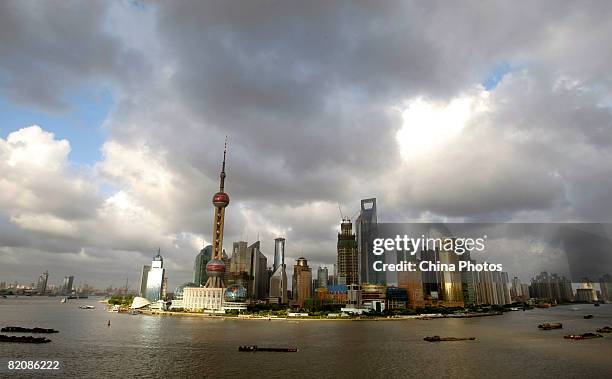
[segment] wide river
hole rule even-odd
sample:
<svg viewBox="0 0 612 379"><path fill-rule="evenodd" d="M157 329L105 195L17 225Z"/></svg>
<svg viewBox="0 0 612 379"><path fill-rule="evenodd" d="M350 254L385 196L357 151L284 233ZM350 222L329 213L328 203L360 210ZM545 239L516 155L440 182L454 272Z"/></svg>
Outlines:
<svg viewBox="0 0 612 379"><path fill-rule="evenodd" d="M612 378L612 333L600 339L578 341L564 340L562 335L591 331L607 325L612 326L612 305L574 305L507 313L501 316L461 319L407 320L399 321L348 321L228 320L193 317L135 315L108 313L96 298L73 300L61 305L58 298L19 298L0 299L0 326L35 326L58 329L61 333L49 335L53 342L39 345L0 343L0 359L5 367L0 368L0 377L9 377L6 360L58 360L62 362L62 371L53 373L45 372L45 376L102 378L149 377L353 377L496 377L564 377ZM237 351L238 345L252 345L264 346L297 346L298 353L243 353ZM476 341L430 343L422 340L428 335L477 337ZM541 322L563 322L563 330L540 331L537 327ZM80 310L78 305L95 305L95 310ZM583 319L584 314L594 314L594 319Z"/></svg>

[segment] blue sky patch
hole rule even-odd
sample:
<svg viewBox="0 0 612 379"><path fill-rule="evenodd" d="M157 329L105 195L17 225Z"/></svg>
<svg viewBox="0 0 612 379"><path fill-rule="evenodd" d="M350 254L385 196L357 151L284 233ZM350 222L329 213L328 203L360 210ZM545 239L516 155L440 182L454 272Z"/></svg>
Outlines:
<svg viewBox="0 0 612 379"><path fill-rule="evenodd" d="M501 62L493 66L493 67L487 74L482 82L482 84L487 91L494 89L501 81L506 74L510 73L513 69L508 62Z"/></svg>
<svg viewBox="0 0 612 379"><path fill-rule="evenodd" d="M36 124L44 130L54 133L56 139L66 139L70 142L71 150L69 158L71 162L79 164L92 164L102 159L100 149L107 136L101 127L114 103L111 91L107 89L101 90L83 89L67 95L65 99L72 106L71 110L61 113L51 113L28 109L13 103L5 97L0 96L0 113L2 117L0 124L0 137L5 138L12 132Z"/></svg>

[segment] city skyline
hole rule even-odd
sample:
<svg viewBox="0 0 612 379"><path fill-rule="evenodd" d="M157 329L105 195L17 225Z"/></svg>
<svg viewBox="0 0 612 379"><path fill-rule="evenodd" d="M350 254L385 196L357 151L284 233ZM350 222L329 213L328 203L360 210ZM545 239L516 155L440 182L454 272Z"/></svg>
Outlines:
<svg viewBox="0 0 612 379"><path fill-rule="evenodd" d="M227 209L226 242L261 240L261 251L271 263L275 237L287 238L286 265L303 255L312 267L334 264L339 222L338 202L354 224L361 200L376 196L379 222L440 221L501 222L609 222L612 212L610 127L612 123L608 44L612 26L606 21L612 13L607 6L581 7L571 2L542 2L536 5L489 4L471 15L460 2L420 4L389 1L374 8L363 2L310 5L280 4L272 8L247 4L216 4L133 3L57 4L43 2L33 7L21 1L0 3L0 190L0 280L33 282L48 269L51 284L69 274L100 287L138 281L141 267L149 263L154 249L161 247L171 287L191 280L194 255L211 240L212 219L208 201L217 186L219 146L228 134L232 148L232 206ZM307 28L300 21L305 11L310 20Z"/></svg>

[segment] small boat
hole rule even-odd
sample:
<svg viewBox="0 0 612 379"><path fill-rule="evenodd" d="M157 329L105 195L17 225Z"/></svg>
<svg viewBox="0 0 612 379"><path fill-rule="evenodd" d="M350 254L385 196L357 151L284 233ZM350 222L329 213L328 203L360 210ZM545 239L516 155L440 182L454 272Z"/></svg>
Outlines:
<svg viewBox="0 0 612 379"><path fill-rule="evenodd" d="M0 342L5 342L28 343L46 343L51 342L51 340L44 337L22 336L14 336L0 335Z"/></svg>
<svg viewBox="0 0 612 379"><path fill-rule="evenodd" d="M599 333L612 333L612 328L608 326L605 326L605 327L597 329L596 331Z"/></svg>
<svg viewBox="0 0 612 379"><path fill-rule="evenodd" d="M67 297L66 299L65 297L61 299L60 302L61 303L66 303L67 299Z"/></svg>
<svg viewBox="0 0 612 379"><path fill-rule="evenodd" d="M0 331L1 332L5 332L26 333L45 333L43 334L59 333L59 331L53 329L39 328L38 327L32 328L17 327L13 326L8 326L10 327L3 327Z"/></svg>
<svg viewBox="0 0 612 379"><path fill-rule="evenodd" d="M582 318L587 319L591 319L595 316L591 315L586 315Z"/></svg>
<svg viewBox="0 0 612 379"><path fill-rule="evenodd" d="M437 336L432 336L424 337L423 339L424 341L433 342L457 341L470 340L474 340L477 338L473 337L442 337L435 335Z"/></svg>
<svg viewBox="0 0 612 379"><path fill-rule="evenodd" d="M90 305L82 305L84 306L79 306L79 309L95 309L95 307Z"/></svg>
<svg viewBox="0 0 612 379"><path fill-rule="evenodd" d="M519 311L519 308L515 307L511 307L510 310L511 311Z"/></svg>
<svg viewBox="0 0 612 379"><path fill-rule="evenodd" d="M296 352L299 350L295 347L283 348L259 347L256 345L248 345L246 346L239 346L238 351L243 352L255 352L259 351L268 352Z"/></svg>
<svg viewBox="0 0 612 379"><path fill-rule="evenodd" d="M604 337L602 335L588 332L580 335L568 335L564 336L565 339L580 340L589 339L600 338Z"/></svg>
<svg viewBox="0 0 612 379"><path fill-rule="evenodd" d="M538 325L538 328L543 330L562 329L562 323L546 323Z"/></svg>
<svg viewBox="0 0 612 379"><path fill-rule="evenodd" d="M595 303L594 306L598 307L599 305L600 307L600 303Z"/></svg>

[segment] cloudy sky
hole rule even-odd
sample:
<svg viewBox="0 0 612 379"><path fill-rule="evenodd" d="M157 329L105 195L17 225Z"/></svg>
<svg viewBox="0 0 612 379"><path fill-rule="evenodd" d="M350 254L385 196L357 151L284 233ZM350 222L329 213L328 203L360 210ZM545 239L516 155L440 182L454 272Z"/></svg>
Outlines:
<svg viewBox="0 0 612 379"><path fill-rule="evenodd" d="M139 270L161 246L172 287L190 279L194 254L210 239L213 212L210 200L218 185L218 174L225 135L229 136L227 190L232 200L226 215L226 249L232 241L261 239L264 253L271 257L273 237L287 237L287 263L304 254L313 266L334 263L339 202L345 215L355 216L361 198L376 197L381 221L512 221L517 222L612 221L612 4L606 1L471 2L347 1L192 1L138 2L28 1L0 1L0 281L33 282L42 271L49 270L51 282L58 283L64 275L74 274L77 282L103 286L137 280Z"/></svg>

